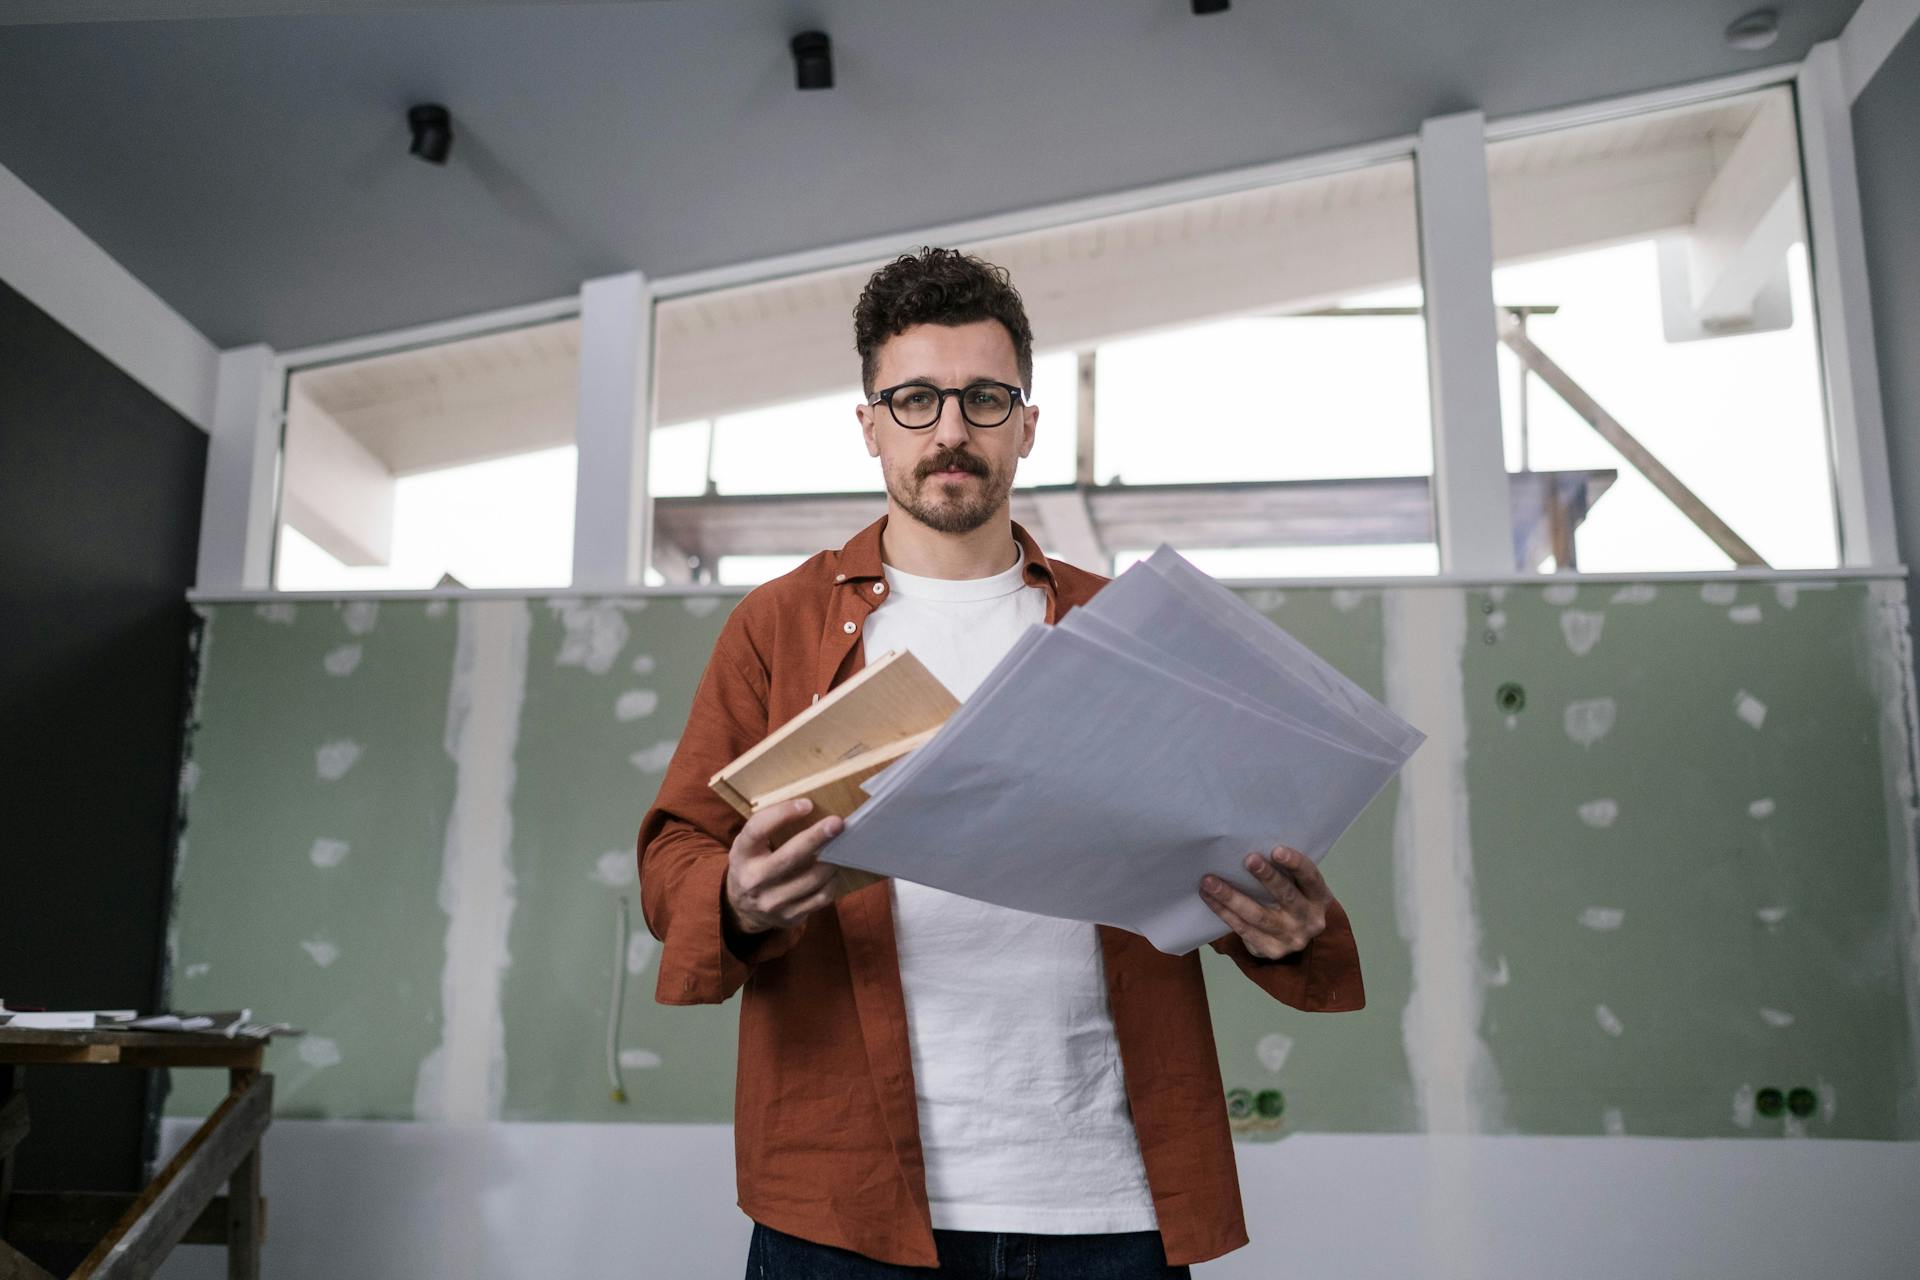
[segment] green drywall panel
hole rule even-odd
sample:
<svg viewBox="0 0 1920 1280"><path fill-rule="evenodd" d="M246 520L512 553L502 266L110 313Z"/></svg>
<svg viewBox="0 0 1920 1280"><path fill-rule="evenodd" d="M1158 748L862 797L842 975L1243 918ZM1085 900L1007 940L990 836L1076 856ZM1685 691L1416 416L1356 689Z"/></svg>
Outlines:
<svg viewBox="0 0 1920 1280"><path fill-rule="evenodd" d="M1368 1004L1363 1010L1337 1014L1307 1014L1283 1006L1252 983L1232 961L1207 948L1202 951L1224 1084L1230 1089L1281 1089L1286 1105L1284 1131L1394 1132L1416 1128L1412 1083L1402 1039L1401 1014L1412 989L1411 954L1395 925L1393 833L1399 785L1392 782L1338 841L1322 866L1330 888L1351 917L1360 953ZM1380 592L1347 589L1242 590L1241 596L1383 703L1383 612Z"/></svg>
<svg viewBox="0 0 1920 1280"><path fill-rule="evenodd" d="M731 1121L738 1006L668 1007L654 1002L658 949L640 915L635 837L690 710L695 686L735 597L703 595L624 600L535 602L528 648L528 672L515 761L513 868L516 884L502 997L507 1065L504 1115L509 1119L589 1121ZM609 1016L618 960L625 988L618 1045L634 1064L623 1071L627 1103L614 1102L607 1064ZM622 899L629 910L629 937L619 937L616 912Z"/></svg>
<svg viewBox="0 0 1920 1280"><path fill-rule="evenodd" d="M1486 990L1482 1025L1505 1105L1497 1125L1521 1133L1601 1133L1611 1126L1630 1134L1685 1136L1781 1135L1788 1122L1752 1117L1753 1090L1814 1088L1824 1105L1803 1127L1813 1134L1849 1138L1914 1137L1900 1111L1916 1086L1905 978L1907 880L1904 837L1889 830L1887 791L1909 766L1903 757L1884 762L1880 728L1889 663L1903 665L1874 593L1896 588L1850 580L1822 588L1754 582L1623 587L1605 584L1469 592L1464 684L1468 715L1466 778ZM1495 701L1503 683L1524 688L1525 708L1510 717Z"/></svg>
<svg viewBox="0 0 1920 1280"><path fill-rule="evenodd" d="M197 689L183 784L185 827L179 839L170 953L170 1003L182 1009L252 1008L257 1019L295 1023L309 1034L274 1042L267 1055L278 1115L411 1118L419 1063L439 1039L446 917L436 901L446 823L454 798L454 767L443 745L456 625L446 603L290 603L205 605ZM227 1089L223 1072L175 1071L169 1114L206 1115Z"/></svg>

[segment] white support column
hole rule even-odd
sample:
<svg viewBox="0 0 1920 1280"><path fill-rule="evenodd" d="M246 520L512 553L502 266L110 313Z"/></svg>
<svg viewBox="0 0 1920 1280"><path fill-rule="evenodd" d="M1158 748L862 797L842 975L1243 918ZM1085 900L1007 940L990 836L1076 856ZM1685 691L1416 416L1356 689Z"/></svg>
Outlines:
<svg viewBox="0 0 1920 1280"><path fill-rule="evenodd" d="M1862 225L1845 70L1836 41L1815 44L1803 63L1797 82L1812 268L1820 344L1828 399L1843 565L1885 567L1899 562Z"/></svg>
<svg viewBox="0 0 1920 1280"><path fill-rule="evenodd" d="M254 345L222 352L218 358L203 500L196 589L205 591L269 589L281 431L281 405L285 374L267 345Z"/></svg>
<svg viewBox="0 0 1920 1280"><path fill-rule="evenodd" d="M1491 220L1483 115L1474 111L1428 120L1421 127L1416 149L1420 244L1433 425L1435 518L1442 573L1508 575L1516 570L1503 446L1496 348L1497 330L1492 286Z"/></svg>
<svg viewBox="0 0 1920 1280"><path fill-rule="evenodd" d="M651 417L652 297L648 282L639 272L588 280L582 287L577 432L578 462L572 581L576 588L618 590L642 582L651 544L651 506L647 477Z"/></svg>

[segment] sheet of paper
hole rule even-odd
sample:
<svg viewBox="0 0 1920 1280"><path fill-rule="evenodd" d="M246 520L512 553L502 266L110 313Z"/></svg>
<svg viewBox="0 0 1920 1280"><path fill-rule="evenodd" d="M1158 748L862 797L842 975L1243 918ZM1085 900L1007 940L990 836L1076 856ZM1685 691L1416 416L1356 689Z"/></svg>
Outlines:
<svg viewBox="0 0 1920 1280"><path fill-rule="evenodd" d="M826 852L828 860L1036 913L1117 925L1145 935L1160 949L1179 955L1227 931L1197 893L1201 876L1210 871L1252 892L1258 888L1240 864L1246 853L1284 842L1318 860L1394 773L1398 764L1349 749L1168 674L1151 659L1129 656L1066 628L1051 628L1029 643L1017 667L966 702L967 722L940 734L916 755L916 766L854 814Z"/></svg>

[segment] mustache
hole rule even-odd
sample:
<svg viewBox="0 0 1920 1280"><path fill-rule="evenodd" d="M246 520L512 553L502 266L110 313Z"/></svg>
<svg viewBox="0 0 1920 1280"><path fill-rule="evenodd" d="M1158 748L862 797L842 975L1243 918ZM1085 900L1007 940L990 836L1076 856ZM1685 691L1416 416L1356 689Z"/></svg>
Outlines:
<svg viewBox="0 0 1920 1280"><path fill-rule="evenodd" d="M978 457L959 449L943 448L940 452L924 460L915 467L915 479L924 479L941 470L958 470L985 478L990 473L986 463Z"/></svg>

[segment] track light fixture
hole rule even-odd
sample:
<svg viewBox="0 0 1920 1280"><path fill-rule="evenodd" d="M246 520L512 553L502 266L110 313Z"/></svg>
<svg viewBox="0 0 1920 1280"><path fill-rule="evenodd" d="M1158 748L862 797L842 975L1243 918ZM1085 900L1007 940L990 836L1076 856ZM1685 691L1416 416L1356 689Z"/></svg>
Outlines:
<svg viewBox="0 0 1920 1280"><path fill-rule="evenodd" d="M447 108L438 104L418 104L408 110L408 120L411 136L410 153L436 165L445 165L452 143L450 114Z"/></svg>
<svg viewBox="0 0 1920 1280"><path fill-rule="evenodd" d="M789 44L795 62L797 89L802 90L825 90L833 87L830 39L826 33L818 31L807 31L794 36Z"/></svg>

